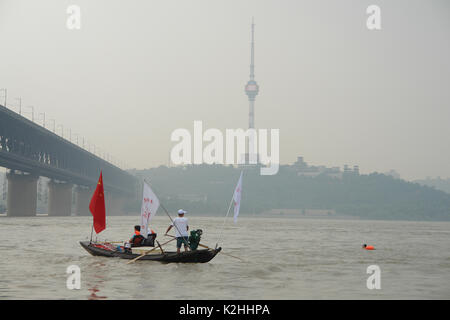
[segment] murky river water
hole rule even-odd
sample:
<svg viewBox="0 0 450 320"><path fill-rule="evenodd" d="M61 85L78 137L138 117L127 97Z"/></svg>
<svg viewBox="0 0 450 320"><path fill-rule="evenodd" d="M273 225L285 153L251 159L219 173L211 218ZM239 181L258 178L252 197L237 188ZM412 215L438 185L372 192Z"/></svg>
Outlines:
<svg viewBox="0 0 450 320"><path fill-rule="evenodd" d="M16 218L0 217L0 224L0 299L450 299L450 222L422 222L259 218L240 218L236 226L230 218L226 224L222 243L223 251L242 258L245 262L220 254L207 264L162 264L158 262L143 261L128 265L124 259L96 257L90 255L77 243L90 237L92 217L48 217ZM127 240L132 234L133 225L140 223L137 217L107 217L107 229L98 236L100 240ZM202 243L215 246L224 218L188 216L191 229L201 228L204 232ZM81 270L81 290L69 290L66 286L66 267L77 264ZM366 282L369 276L367 269L372 264L380 267L381 289L368 290ZM170 221L166 216L156 216L152 224L162 241L167 240L163 235ZM377 250L369 252L360 248L362 243L374 245Z"/></svg>

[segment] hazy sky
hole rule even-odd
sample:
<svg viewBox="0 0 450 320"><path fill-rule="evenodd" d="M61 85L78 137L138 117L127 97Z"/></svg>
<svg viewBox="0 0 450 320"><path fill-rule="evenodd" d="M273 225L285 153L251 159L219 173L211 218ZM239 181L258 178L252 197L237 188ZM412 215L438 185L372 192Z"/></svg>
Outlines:
<svg viewBox="0 0 450 320"><path fill-rule="evenodd" d="M157 1L79 0L0 0L0 88L8 88L9 106L17 111L17 97L21 97L23 110L29 118L32 104L37 116L44 111L47 119L54 119L66 129L83 137L110 154L125 161L129 167L146 168L168 163L170 149L176 144L170 141L170 133L179 127L193 131L193 120L202 120L205 128L246 128L248 123L248 102L243 88L249 77L250 29L252 15L256 25L256 78L261 88L256 100L255 118L256 128L280 128L280 158L282 163L293 163L300 154L311 164L332 166L359 165L362 173L395 169L407 180L432 176L450 177L450 4L449 0L415 1L372 1L228 0L161 0ZM381 31L369 31L366 27L366 7L376 3L381 9ZM73 3L81 8L81 30L70 30L66 28L67 7Z"/></svg>

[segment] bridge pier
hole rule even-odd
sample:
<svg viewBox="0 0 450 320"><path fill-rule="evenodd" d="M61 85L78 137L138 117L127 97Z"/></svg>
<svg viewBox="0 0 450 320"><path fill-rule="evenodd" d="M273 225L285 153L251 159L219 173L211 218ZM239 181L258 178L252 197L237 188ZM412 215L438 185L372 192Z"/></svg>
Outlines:
<svg viewBox="0 0 450 320"><path fill-rule="evenodd" d="M13 171L7 173L8 186L7 205L7 215L11 217L16 217L35 216L37 207L37 186L38 176L31 174L18 174Z"/></svg>
<svg viewBox="0 0 450 320"><path fill-rule="evenodd" d="M48 216L71 216L72 200L72 189L73 185L71 183L63 182L58 182L51 180L48 184L49 191L48 212Z"/></svg>
<svg viewBox="0 0 450 320"><path fill-rule="evenodd" d="M93 192L90 188L80 186L76 186L75 191L75 211L77 216L90 216L91 214L89 208L90 201L92 196Z"/></svg>

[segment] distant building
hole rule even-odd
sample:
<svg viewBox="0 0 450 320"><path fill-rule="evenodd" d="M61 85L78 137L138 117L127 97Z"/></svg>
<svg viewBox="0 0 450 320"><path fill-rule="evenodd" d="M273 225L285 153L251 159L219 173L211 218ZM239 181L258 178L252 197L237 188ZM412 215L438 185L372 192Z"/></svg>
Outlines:
<svg viewBox="0 0 450 320"><path fill-rule="evenodd" d="M345 164L344 167L344 174L347 175L359 175L359 167L358 165L354 165L352 169L349 165Z"/></svg>
<svg viewBox="0 0 450 320"><path fill-rule="evenodd" d="M322 165L320 166L310 166L305 162L303 156L299 156L296 161L292 166L296 172L298 176L305 176L314 177L320 175L324 175L337 178L342 178L342 173L339 167L327 167Z"/></svg>
<svg viewBox="0 0 450 320"><path fill-rule="evenodd" d="M303 157L298 155L297 160L293 165L297 167L298 168L307 168L308 166L306 162L305 162Z"/></svg>

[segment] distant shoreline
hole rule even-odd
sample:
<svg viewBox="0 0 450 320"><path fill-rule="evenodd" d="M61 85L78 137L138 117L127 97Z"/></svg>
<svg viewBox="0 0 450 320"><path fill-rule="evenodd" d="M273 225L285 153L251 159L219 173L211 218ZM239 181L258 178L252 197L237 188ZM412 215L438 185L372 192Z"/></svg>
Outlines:
<svg viewBox="0 0 450 320"><path fill-rule="evenodd" d="M356 216L342 215L323 216L299 215L292 215L286 214L282 215L268 214L240 214L239 218L267 218L272 219L276 218L281 219L294 219L317 220L346 220L369 221L392 221L415 222L450 222L450 220L428 220L406 219L378 219L371 217L369 218ZM197 214L192 213L188 216L195 217L224 218L224 216L219 215ZM49 217L48 214L36 214L35 216L31 216L11 217L12 218L42 218ZM116 217L138 217L139 213L134 214L122 215L111 215L107 218ZM64 218L73 217L71 218L85 217L90 218L90 216L77 216L74 215L70 216L50 216L50 218ZM9 218L4 212L0 217ZM227 217L231 220L233 218Z"/></svg>

